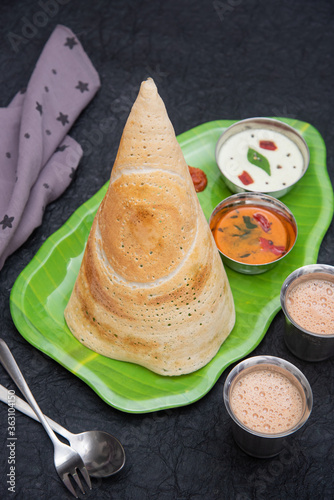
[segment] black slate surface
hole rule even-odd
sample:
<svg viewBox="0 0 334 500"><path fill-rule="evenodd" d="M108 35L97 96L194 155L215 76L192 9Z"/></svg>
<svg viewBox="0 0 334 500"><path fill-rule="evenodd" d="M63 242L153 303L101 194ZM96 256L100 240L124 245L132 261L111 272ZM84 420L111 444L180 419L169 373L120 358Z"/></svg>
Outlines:
<svg viewBox="0 0 334 500"><path fill-rule="evenodd" d="M62 197L48 207L42 224L19 250L8 259L0 275L1 336L7 341L44 412L74 432L90 429L103 429L116 435L125 447L128 461L120 474L103 480L93 480L93 489L85 498L98 499L202 500L301 499L325 500L334 498L334 406L333 359L319 363L308 363L299 360L287 351L282 338L284 322L282 312L278 313L263 340L253 353L277 355L297 365L309 379L314 393L314 407L310 420L279 456L268 460L259 460L247 456L236 446L231 435L229 419L222 402L222 391L228 368L205 398L187 407L141 415L126 414L108 406L84 383L25 341L14 327L9 310L9 297L14 281L49 235L63 225L76 208L93 195L108 180L124 123L142 80L151 75L155 79L177 134L205 122L218 119L239 119L255 116L278 116L295 118L311 123L322 135L327 147L329 176L334 179L334 130L333 123L334 99L333 87L334 5L326 0L281 0L170 1L44 0L30 2L6 0L0 4L1 36L0 66L1 90L1 106L6 106L16 92L25 85L44 45L56 24L65 24L76 33L100 75L103 88L76 122L70 134L82 145L85 153L74 181ZM40 426L23 415L16 414L16 468L15 493L8 491L7 407L0 405L0 498L55 500L72 498L60 482L54 469L52 444ZM334 265L334 228L332 224L321 245L318 262ZM2 367L0 382L14 388Z"/></svg>

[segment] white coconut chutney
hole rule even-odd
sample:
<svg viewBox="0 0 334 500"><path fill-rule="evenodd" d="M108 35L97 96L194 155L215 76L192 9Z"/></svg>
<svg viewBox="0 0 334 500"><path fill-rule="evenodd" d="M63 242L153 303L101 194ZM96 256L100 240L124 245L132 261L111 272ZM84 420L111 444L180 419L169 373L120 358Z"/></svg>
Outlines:
<svg viewBox="0 0 334 500"><path fill-rule="evenodd" d="M262 192L275 191L285 188L295 183L302 176L304 167L304 160L301 152L297 145L285 135L275 131L264 129L250 129L239 132L229 138L222 145L218 153L218 163L223 174L236 185L249 190Z"/></svg>

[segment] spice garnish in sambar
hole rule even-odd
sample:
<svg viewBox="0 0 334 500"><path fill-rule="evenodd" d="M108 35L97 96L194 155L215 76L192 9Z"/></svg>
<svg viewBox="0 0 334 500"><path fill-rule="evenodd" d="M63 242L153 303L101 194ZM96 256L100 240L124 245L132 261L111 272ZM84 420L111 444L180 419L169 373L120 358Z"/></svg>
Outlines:
<svg viewBox="0 0 334 500"><path fill-rule="evenodd" d="M262 264L274 261L286 254L293 246L296 236L295 230L289 220L279 210L271 210L254 205L247 205L236 208L230 208L223 212L221 218L217 220L216 225L212 228L213 236L220 251L228 257L237 261L249 264Z"/></svg>

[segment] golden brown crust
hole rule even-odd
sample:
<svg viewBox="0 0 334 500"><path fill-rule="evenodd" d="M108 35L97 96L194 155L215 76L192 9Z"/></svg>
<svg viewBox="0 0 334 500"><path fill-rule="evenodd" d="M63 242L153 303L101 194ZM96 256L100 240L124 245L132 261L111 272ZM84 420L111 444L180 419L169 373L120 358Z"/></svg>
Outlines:
<svg viewBox="0 0 334 500"><path fill-rule="evenodd" d="M198 201L186 163L161 99L152 80L143 83L124 130L107 193L94 220L77 280L65 312L66 321L73 334L85 345L97 352L116 359L138 363L162 375L178 375L196 370L211 360L233 327L235 319L233 299L225 271L212 236Z"/></svg>

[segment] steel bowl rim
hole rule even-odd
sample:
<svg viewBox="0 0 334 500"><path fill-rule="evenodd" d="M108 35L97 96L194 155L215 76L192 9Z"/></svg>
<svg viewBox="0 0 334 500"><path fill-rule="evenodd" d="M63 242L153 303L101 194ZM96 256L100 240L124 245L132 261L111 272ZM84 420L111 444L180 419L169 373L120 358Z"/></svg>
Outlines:
<svg viewBox="0 0 334 500"><path fill-rule="evenodd" d="M308 169L310 161L310 153L308 145L304 138L300 133L300 132L293 127L281 121L274 118L260 117L254 117L252 118L247 118L234 123L224 130L224 131L220 136L216 144L215 151L215 157L216 163L224 179L227 179L228 182L238 190L244 192L258 192L257 190L253 190L250 188L239 186L229 179L224 173L218 161L218 155L222 146L232 134L230 134L231 130L240 128L252 124L258 124L261 126L248 128L261 128L265 125L270 125L273 127L281 129L279 132L284 134L284 130L289 132L299 139L298 140L303 145L304 151L302 151L300 146L294 141L303 156L304 166L302 174L296 181L281 189L269 191L263 191L264 194L267 194L277 198L283 196L293 188L304 176ZM225 141L223 141L223 137L227 137Z"/></svg>
<svg viewBox="0 0 334 500"><path fill-rule="evenodd" d="M260 355L244 359L237 364L228 374L223 387L223 396L225 407L230 417L239 427L251 434L261 438L276 439L283 438L292 434L299 430L307 421L312 413L313 403L313 392L310 384L307 378L301 370L294 364L280 357L269 355ZM304 412L299 422L294 426L292 428L282 432L273 434L265 433L251 429L242 423L236 416L232 410L229 399L229 397L232 381L245 369L256 365L267 364L280 367L284 369L294 376L302 386L303 390L309 394L305 394L305 407Z"/></svg>
<svg viewBox="0 0 334 500"><path fill-rule="evenodd" d="M287 256L291 252L295 245L297 240L298 234L298 228L297 223L295 217L293 213L284 203L272 196L265 193L253 191L251 192L247 192L235 193L218 203L211 213L209 220L209 226L211 230L211 221L213 217L218 214L221 207L221 205L234 199L251 198L263 198L271 203L275 205L279 205L291 218L294 225L295 233L295 238L294 242L289 251L277 259L273 261L267 263L259 264L248 264L234 259L228 256L218 248L218 244L216 246L220 254L225 258L241 266L245 266L256 269L259 268L263 269L268 266L271 267L275 265Z"/></svg>
<svg viewBox="0 0 334 500"><path fill-rule="evenodd" d="M291 323L298 329L302 332L310 336L310 337L328 339L334 339L334 334L323 334L312 332L307 330L297 323L294 320L288 312L286 306L285 299L289 288L295 280L299 277L303 276L303 274L297 274L302 271L309 270L305 275L311 275L316 273L325 275L331 274L334 279L334 266L323 264L310 264L298 268L288 275L284 281L281 288L280 299L281 307L284 314ZM327 270L331 269L333 272L331 273L326 272L326 268Z"/></svg>

